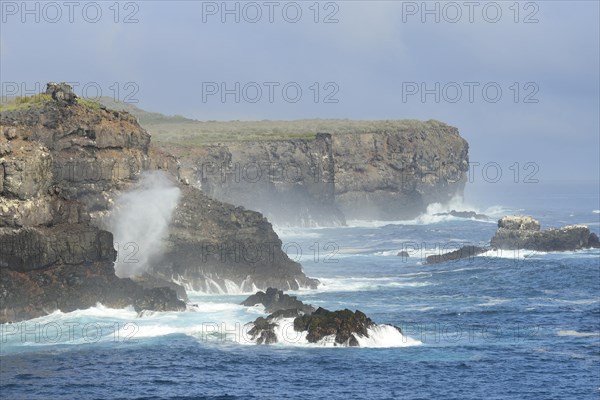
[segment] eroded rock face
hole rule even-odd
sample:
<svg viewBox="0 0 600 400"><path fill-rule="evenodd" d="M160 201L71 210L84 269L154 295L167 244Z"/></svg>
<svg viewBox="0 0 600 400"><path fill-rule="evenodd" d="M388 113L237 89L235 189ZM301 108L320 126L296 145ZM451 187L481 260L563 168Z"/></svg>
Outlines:
<svg viewBox="0 0 600 400"><path fill-rule="evenodd" d="M499 220L498 225L498 229L495 235L491 240L491 246L498 249L527 249L541 251L571 251L585 248L600 247L597 234L591 232L587 226L581 225L572 225L554 229L540 230L540 225L538 221L528 216L507 216Z"/></svg>
<svg viewBox="0 0 600 400"><path fill-rule="evenodd" d="M322 226L343 225L346 219L396 219L413 218L425 211L428 205L434 202L444 203L463 191L468 167L468 144L460 136L457 129L435 121L421 122L414 128L390 132L317 134L315 139L299 139L264 141L246 141L193 148L160 144L178 156L181 162L181 172L191 183L216 199L262 212L276 225Z"/></svg>
<svg viewBox="0 0 600 400"><path fill-rule="evenodd" d="M407 129L394 132L347 134L333 135L332 147L335 164L335 203L348 219L377 219L384 220L413 218L424 212L429 204L436 202L445 203L456 195L462 195L468 169L468 144L459 134L457 129L438 122L429 121L414 129Z"/></svg>

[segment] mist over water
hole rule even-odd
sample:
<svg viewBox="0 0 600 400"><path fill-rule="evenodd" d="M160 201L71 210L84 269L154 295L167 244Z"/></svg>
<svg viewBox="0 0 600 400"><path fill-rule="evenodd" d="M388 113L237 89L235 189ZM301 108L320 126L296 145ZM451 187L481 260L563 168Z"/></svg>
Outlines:
<svg viewBox="0 0 600 400"><path fill-rule="evenodd" d="M163 252L163 240L168 234L168 226L181 195L180 190L161 171L151 171L143 174L138 186L133 190L123 193L116 199L115 204L109 225L114 237L115 247L118 252L118 258L115 264L115 273L121 278L137 276L141 275L148 270L151 261Z"/></svg>

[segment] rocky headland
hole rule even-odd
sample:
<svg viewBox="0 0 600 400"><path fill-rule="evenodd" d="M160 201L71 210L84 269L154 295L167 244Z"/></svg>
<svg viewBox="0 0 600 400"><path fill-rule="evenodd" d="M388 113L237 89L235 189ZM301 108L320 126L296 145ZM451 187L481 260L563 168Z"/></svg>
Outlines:
<svg viewBox="0 0 600 400"><path fill-rule="evenodd" d="M408 120L388 121L309 120L291 121L199 121L146 112L130 105L103 100L108 104L127 109L139 117L141 125L152 133L158 147L176 156L180 163L180 175L191 184L215 199L259 211L276 225L316 226L343 225L347 219L365 219L396 220L413 218L426 211L428 204L446 202L456 195L462 195L468 169L468 144L454 127L435 120L425 121Z"/></svg>
<svg viewBox="0 0 600 400"><path fill-rule="evenodd" d="M281 242L266 219L261 214L214 200L198 189L187 185L179 173L179 163L173 156L151 146L150 136L130 113L107 109L99 104L77 98L67 84L49 84L46 93L2 105L0 118L0 323L41 316L58 309L65 312L92 306L99 302L112 308L132 305L138 310L180 310L185 308L183 289L172 282L174 278L188 287L199 290L228 291L228 287L247 290L272 286L287 289L296 289L301 286L315 287L318 281L305 277L299 264L290 260L281 248ZM160 256L149 260L144 276L121 278L115 274L114 263L123 251L116 248L109 223L114 204L119 195L138 186L144 173L159 170L182 192L162 245L164 249ZM247 248L253 249L254 253L242 253ZM265 250L257 257L258 249Z"/></svg>

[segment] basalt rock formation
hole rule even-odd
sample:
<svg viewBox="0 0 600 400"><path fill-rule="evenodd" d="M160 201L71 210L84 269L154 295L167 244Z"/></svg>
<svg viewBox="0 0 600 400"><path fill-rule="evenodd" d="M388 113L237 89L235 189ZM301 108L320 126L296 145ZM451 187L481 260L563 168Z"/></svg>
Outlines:
<svg viewBox="0 0 600 400"><path fill-rule="evenodd" d="M435 255L431 255L426 257L426 264L433 264L467 258L471 258L479 254L485 253L489 248L470 245L465 246L457 250L442 254Z"/></svg>
<svg viewBox="0 0 600 400"><path fill-rule="evenodd" d="M305 332L307 341L311 343L323 343L331 341L334 346L348 346L352 347L359 346L358 337L370 337L369 329L378 326L360 310L353 312L347 309L335 311L330 311L320 307L316 310L311 306L300 301L295 297L289 296L280 291L270 288L265 292L259 292L246 299L242 304L248 306L253 306L257 304L263 304L268 312L273 312L266 317L260 317L255 320L248 332L250 338L257 344L273 344L279 342L275 330L281 323L289 323L293 318L293 327L296 332ZM394 327L401 333L400 328Z"/></svg>
<svg viewBox="0 0 600 400"><path fill-rule="evenodd" d="M284 310L297 310L305 314L309 314L315 311L314 307L305 304L299 300L295 296L291 296L283 293L283 291L272 288L268 288L265 292L260 291L249 297L243 302L241 304L245 306L250 307L260 304L264 305L266 312L271 313Z"/></svg>
<svg viewBox="0 0 600 400"><path fill-rule="evenodd" d="M259 214L210 199L197 189L187 186L179 173L178 161L172 156L151 147L149 135L129 113L110 110L96 103L78 99L66 84L49 84L46 93L2 106L0 114L0 322L36 317L57 309L64 311L93 306L99 301L107 306L121 307L130 304L138 309L179 310L186 306L178 297L184 298L182 289L170 281L176 276L193 288L202 290L210 286L226 292L228 284L245 289L275 287L296 289L300 286L314 287L318 282L305 277L299 264L290 260L281 249L281 242L266 219ZM117 256L108 223L114 202L118 195L136 186L143 171L162 169L181 190L182 196L175 212L164 246L166 250L162 257L152 261L147 270L152 278L120 279L115 275L114 262ZM268 247L269 255L266 261L237 252L234 259L220 256L221 251L236 243L252 248Z"/></svg>
<svg viewBox="0 0 600 400"><path fill-rule="evenodd" d="M426 258L426 264L433 264L473 257L491 250L517 250L522 249L547 252L562 251L572 251L590 248L600 248L600 241L597 235L584 225L572 225L559 228L542 230L539 221L529 216L504 216L498 222L498 228L489 246L466 245L454 251L436 255L431 255Z"/></svg>
<svg viewBox="0 0 600 400"><path fill-rule="evenodd" d="M317 133L314 138L306 139L249 140L194 146L161 145L177 156L181 163L181 172L191 184L200 188L213 198L263 212L274 224L307 226L328 225L343 225L347 219L404 219L413 218L425 211L428 205L435 202L445 203L456 195L462 195L468 168L468 144L459 134L457 129L437 121L411 121L388 130L376 131Z"/></svg>
<svg viewBox="0 0 600 400"><path fill-rule="evenodd" d="M498 229L490 243L493 248L500 249L527 249L541 251L572 251L587 248L599 248L600 244L598 236L594 233L590 231L588 227L583 225L572 225L554 229L540 230L540 225L538 221L528 216L507 216L502 218L498 222Z"/></svg>

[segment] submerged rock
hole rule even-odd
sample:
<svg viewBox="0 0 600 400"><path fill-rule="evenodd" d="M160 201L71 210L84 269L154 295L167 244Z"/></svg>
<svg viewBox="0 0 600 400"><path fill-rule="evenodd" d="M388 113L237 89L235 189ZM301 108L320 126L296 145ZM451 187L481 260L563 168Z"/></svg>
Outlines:
<svg viewBox="0 0 600 400"><path fill-rule="evenodd" d="M498 249L527 249L541 251L572 251L587 248L596 248L600 247L598 237L595 233L591 232L587 226L583 225L572 225L554 229L540 230L540 225L538 221L528 216L508 216L501 218L498 222L498 229L495 235L491 240L491 247Z"/></svg>
<svg viewBox="0 0 600 400"><path fill-rule="evenodd" d="M473 257L479 254L485 253L488 249L488 248L470 245L465 246L457 250L439 255L433 255L427 256L426 261L427 264L433 264Z"/></svg>
<svg viewBox="0 0 600 400"><path fill-rule="evenodd" d="M488 216L484 214L480 214L473 211L460 211L452 210L449 212L439 213L433 214L436 216L451 216L459 218L469 218L473 219L487 221L491 219Z"/></svg>

